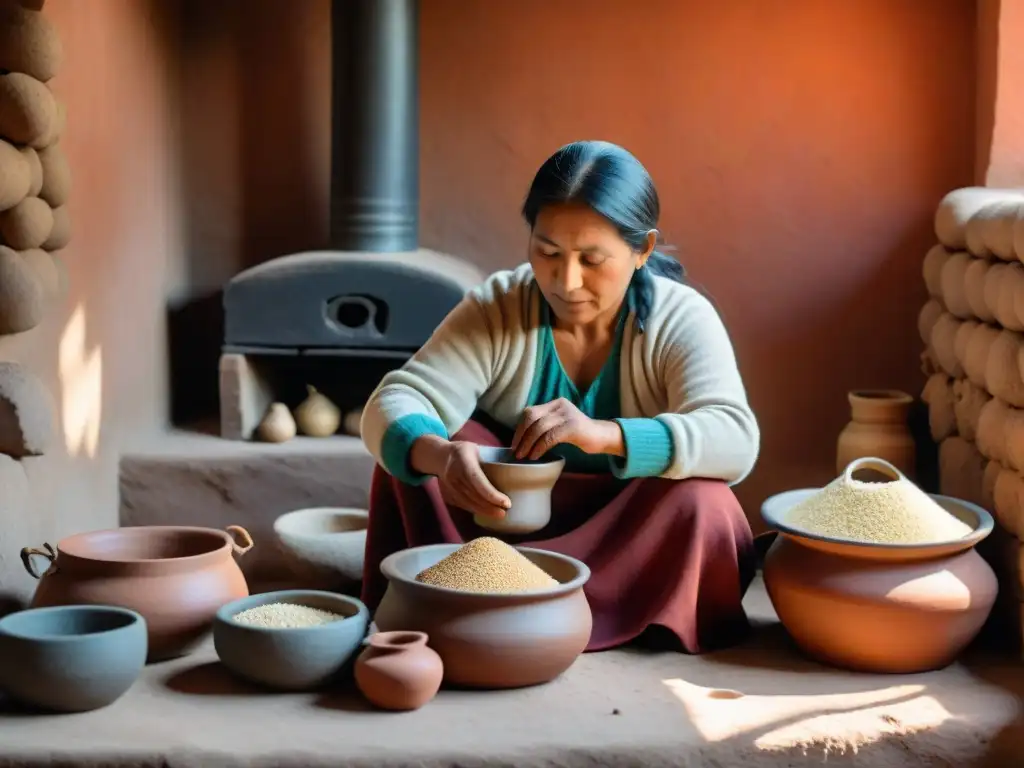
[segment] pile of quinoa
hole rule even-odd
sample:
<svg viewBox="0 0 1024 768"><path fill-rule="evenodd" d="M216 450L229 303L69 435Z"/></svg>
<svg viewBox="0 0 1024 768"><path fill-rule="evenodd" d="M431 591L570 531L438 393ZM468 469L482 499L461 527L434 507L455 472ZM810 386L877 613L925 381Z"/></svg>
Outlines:
<svg viewBox="0 0 1024 768"><path fill-rule="evenodd" d="M790 526L807 532L832 538L872 544L923 544L944 542L959 539L971 533L973 529L940 506L924 492L907 479L879 483L850 480L840 477L790 510L787 521Z"/></svg>
<svg viewBox="0 0 1024 768"><path fill-rule="evenodd" d="M513 547L493 537L480 537L465 544L437 563L416 575L417 582L471 592L516 593L540 590L556 586L560 583L537 566Z"/></svg>
<svg viewBox="0 0 1024 768"><path fill-rule="evenodd" d="M234 621L253 626L268 628L302 628L325 624L345 619L345 616L328 611L298 604L286 603L271 603L244 610L233 616Z"/></svg>

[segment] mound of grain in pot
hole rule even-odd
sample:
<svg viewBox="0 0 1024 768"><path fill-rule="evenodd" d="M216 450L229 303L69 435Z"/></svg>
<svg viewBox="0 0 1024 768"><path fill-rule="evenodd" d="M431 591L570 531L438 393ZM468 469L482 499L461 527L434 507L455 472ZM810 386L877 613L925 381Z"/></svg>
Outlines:
<svg viewBox="0 0 1024 768"><path fill-rule="evenodd" d="M417 582L470 592L514 593L539 590L556 586L559 582L537 566L514 548L494 537L481 537L467 543L434 565L416 575Z"/></svg>
<svg viewBox="0 0 1024 768"><path fill-rule="evenodd" d="M232 616L236 622L257 627L278 629L311 627L343 620L346 616L328 611L299 604L285 603L269 603L244 610Z"/></svg>
<svg viewBox="0 0 1024 768"><path fill-rule="evenodd" d="M878 483L850 481L840 477L812 496L792 508L786 520L793 527L811 533L836 539L875 544L921 544L942 542L962 538L972 532L971 528L938 505L926 494L906 479Z"/></svg>

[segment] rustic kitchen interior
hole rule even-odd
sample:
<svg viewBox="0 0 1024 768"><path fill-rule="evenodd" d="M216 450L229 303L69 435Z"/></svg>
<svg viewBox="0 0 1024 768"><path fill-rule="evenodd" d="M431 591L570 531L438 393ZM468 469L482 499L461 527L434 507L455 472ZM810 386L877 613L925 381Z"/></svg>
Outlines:
<svg viewBox="0 0 1024 768"><path fill-rule="evenodd" d="M1016 280L1015 219L1024 172L1024 9L1011 0L772 0L762 3L423 0L398 54L392 29L350 40L328 0L107 0L88 7L73 0L46 0L39 8L61 40L60 66L47 82L64 116L59 141L73 184L43 192L71 223L68 237L40 245L63 269L32 328L0 337L0 358L37 378L53 401L52 440L4 451L0 537L0 600L5 614L25 605L36 587L18 554L84 531L139 525L245 526L255 545L238 560L250 584L272 587L291 575L274 541L273 521L288 511L323 506L366 508L373 460L351 433L270 444L253 438L259 420L273 399L297 408L313 379L346 416L357 409L377 378L422 343L467 285L525 258L525 233L517 211L533 170L556 146L578 138L607 138L629 147L651 168L661 190L665 234L694 280L714 296L731 333L763 436L758 468L736 491L756 532L765 530L760 505L775 493L829 482L836 474L836 439L851 418L849 391L884 388L912 395L906 423L916 445L915 473L924 487L983 505L997 520L986 555L1001 578L1001 595L978 652L939 673L894 677L843 673L808 662L793 650L762 588L748 599L761 631L756 645L701 657L591 655L549 688L505 695L483 707L461 692L443 693L404 727L340 699L241 697L234 681L194 660L142 680L113 709L55 720L0 712L0 758L37 764L56 749L68 764L148 765L178 753L184 765L239 764L278 752L259 732L271 718L294 729L294 765L346 758L351 765L530 764L528 760L656 766L681 749L693 761L875 760L864 764L1000 765L1024 743L1018 573L996 566L1019 558L1016 453L980 426L1013 422L1019 390L961 362L955 341L980 327L995 329L1009 356L1024 321L981 290L973 302L966 274L1005 264ZM972 187L998 192L993 239L966 223L982 206L946 196ZM386 92L351 74L388 55L404 75ZM301 316L319 291L340 295L331 322ZM478 708L491 755L468 739ZM372 197L391 201L374 219L358 203ZM520 718L526 738L497 727L501 718Z"/></svg>

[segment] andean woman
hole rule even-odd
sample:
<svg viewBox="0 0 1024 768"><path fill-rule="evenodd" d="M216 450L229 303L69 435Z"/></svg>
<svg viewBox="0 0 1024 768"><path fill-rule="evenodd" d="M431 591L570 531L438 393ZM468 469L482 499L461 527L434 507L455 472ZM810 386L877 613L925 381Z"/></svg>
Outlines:
<svg viewBox="0 0 1024 768"><path fill-rule="evenodd" d="M472 514L503 515L509 500L490 484L480 469L476 445L507 445L521 457L562 456L566 468L553 492L551 524L537 534L508 540L568 554L586 562L593 574L585 590L595 618L589 651L652 638L694 654L737 641L748 627L741 600L755 570L751 529L730 487L750 474L759 452L759 428L748 402L729 337L713 305L685 282L679 262L655 251L660 203L652 179L636 158L618 146L602 142L577 142L559 149L538 171L521 211L530 228L529 263L494 275L466 296L407 365L386 375L368 402L362 420L362 437L377 462L371 493L362 599L374 610L387 584L378 569L382 558L403 548L434 543L459 543L489 532L474 525Z"/></svg>

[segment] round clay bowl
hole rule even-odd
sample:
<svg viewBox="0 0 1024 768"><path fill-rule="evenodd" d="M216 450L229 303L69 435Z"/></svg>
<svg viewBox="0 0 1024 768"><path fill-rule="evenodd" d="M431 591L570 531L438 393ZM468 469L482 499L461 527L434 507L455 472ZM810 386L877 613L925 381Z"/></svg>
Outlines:
<svg viewBox="0 0 1024 768"><path fill-rule="evenodd" d="M361 581L362 577L368 515L366 510L351 508L319 507L292 511L277 518L273 524L277 539L293 570L299 575L327 588L338 587L348 583Z"/></svg>
<svg viewBox="0 0 1024 768"><path fill-rule="evenodd" d="M214 619L213 634L216 653L225 667L240 678L266 687L284 691L301 691L319 688L341 675L366 636L369 618L367 607L355 598L330 592L307 590L286 590L255 595L232 602L222 607ZM337 613L346 618L337 621L302 628L271 628L239 623L233 617L244 610L271 603L292 603Z"/></svg>
<svg viewBox="0 0 1024 768"><path fill-rule="evenodd" d="M379 631L418 631L428 634L430 645L443 659L445 682L450 685L489 689L515 688L548 682L569 668L586 647L592 630L592 614L582 588L591 575L587 566L578 560L558 553L526 547L515 548L561 584L548 590L516 594L468 592L416 582L416 575L458 549L460 545L445 544L411 548L388 556L380 567L390 583L373 619Z"/></svg>
<svg viewBox="0 0 1024 768"><path fill-rule="evenodd" d="M923 545L857 543L810 534L785 524L788 512L796 503L821 490L811 488L778 494L765 501L761 512L769 526L781 532L765 556L764 579L768 593L779 618L795 642L807 655L834 666L873 673L914 673L939 669L950 664L977 635L993 607L998 587L994 572L973 547L993 530L992 516L976 505L947 496L930 494L936 502L975 529L972 534L956 540Z"/></svg>
<svg viewBox="0 0 1024 768"><path fill-rule="evenodd" d="M248 544L240 547L228 532L214 529L179 526L137 526L78 534L57 542L55 560L41 577L31 604L34 608L58 605L111 605L135 611L144 617L148 631L149 661L156 661L186 655L207 639L216 611L226 603L248 595L248 585L233 555L246 553L253 543L243 530L232 526ZM25 550L21 553L26 566L34 576L41 570L31 558L44 554L41 550Z"/></svg>
<svg viewBox="0 0 1024 768"><path fill-rule="evenodd" d="M145 621L139 613L121 608L102 606L60 606L19 611L0 620L0 689L13 699L26 706L54 712L81 712L102 708L117 700L133 685L145 664L147 653L147 630Z"/></svg>
<svg viewBox="0 0 1024 768"><path fill-rule="evenodd" d="M512 534L524 534L539 531L549 523L551 515L551 491L562 472L565 464L564 459L534 461L517 459L512 449L480 446L479 451L481 468L494 487L506 495L511 500L511 506L502 519L476 514L473 519L478 526L493 531Z"/></svg>
<svg viewBox="0 0 1024 768"><path fill-rule="evenodd" d="M979 506L949 496L928 494L937 504L973 529L972 533L962 538L925 544L878 544L855 542L830 537L802 530L787 523L788 511L797 504L819 492L821 488L806 488L793 490L777 494L767 499L762 505L762 517L770 528L797 541L807 547L849 558L905 561L919 559L931 559L964 551L973 547L988 536L993 531L994 521L990 514Z"/></svg>

